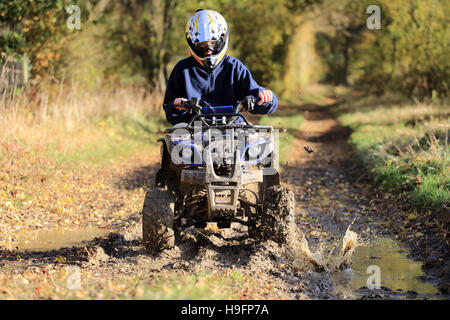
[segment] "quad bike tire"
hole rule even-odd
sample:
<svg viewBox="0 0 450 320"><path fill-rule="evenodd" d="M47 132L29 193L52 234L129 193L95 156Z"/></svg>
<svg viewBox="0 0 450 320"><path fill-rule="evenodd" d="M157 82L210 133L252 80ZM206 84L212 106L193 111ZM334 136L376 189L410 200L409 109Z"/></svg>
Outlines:
<svg viewBox="0 0 450 320"><path fill-rule="evenodd" d="M172 248L175 244L174 221L175 200L173 194L168 190L157 189L159 190L152 190L146 193L143 210L143 218L142 222L143 234L143 242L145 249L148 254L157 255L163 250Z"/></svg>
<svg viewBox="0 0 450 320"><path fill-rule="evenodd" d="M254 227L249 229L249 235L259 241L273 240L279 244L284 245L288 244L291 239L295 234L296 227L294 217L295 200L293 192L286 188L278 185L265 188L263 195L263 203L262 210L255 215L250 216L250 220L254 225Z"/></svg>

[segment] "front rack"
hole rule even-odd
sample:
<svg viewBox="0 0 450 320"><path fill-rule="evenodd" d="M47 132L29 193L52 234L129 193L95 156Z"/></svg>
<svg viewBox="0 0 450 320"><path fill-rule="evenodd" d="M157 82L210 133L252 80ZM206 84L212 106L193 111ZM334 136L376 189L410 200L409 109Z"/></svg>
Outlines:
<svg viewBox="0 0 450 320"><path fill-rule="evenodd" d="M220 118L224 117L229 118L233 117L242 118L246 124L250 126L251 125L244 115L242 113L238 112L233 114L227 113L220 113L200 114L194 115L190 120L188 124L188 127L192 127L193 124L195 120L200 119L207 127L211 127L212 126L205 121L203 120L206 118ZM225 124L219 126L226 126L226 124Z"/></svg>

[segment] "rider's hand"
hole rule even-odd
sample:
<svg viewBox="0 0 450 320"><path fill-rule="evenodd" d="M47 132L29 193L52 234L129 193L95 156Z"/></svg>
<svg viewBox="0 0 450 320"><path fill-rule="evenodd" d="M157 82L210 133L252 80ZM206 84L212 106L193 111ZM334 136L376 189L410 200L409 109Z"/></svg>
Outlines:
<svg viewBox="0 0 450 320"><path fill-rule="evenodd" d="M184 103L187 102L187 99L183 98L176 98L173 103L173 104L175 107L175 109L182 110L186 110L185 106L184 108Z"/></svg>
<svg viewBox="0 0 450 320"><path fill-rule="evenodd" d="M268 90L263 90L258 93L258 97L260 98L259 102L256 104L260 105L264 103L271 102L273 98L273 94L272 91Z"/></svg>

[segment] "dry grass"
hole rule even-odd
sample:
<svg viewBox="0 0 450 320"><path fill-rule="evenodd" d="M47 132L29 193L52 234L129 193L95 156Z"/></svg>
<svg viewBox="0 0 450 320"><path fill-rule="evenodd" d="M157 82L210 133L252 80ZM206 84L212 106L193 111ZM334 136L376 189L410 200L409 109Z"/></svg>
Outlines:
<svg viewBox="0 0 450 320"><path fill-rule="evenodd" d="M56 224L61 225L83 224L98 213L109 212L111 217L117 217L134 212L141 206L141 190L121 190L114 184L113 175L124 175L133 162L148 166L149 161L157 161L153 150L155 146L155 134L165 126L161 116L162 95L156 93L152 94L141 88L123 86L115 88L105 87L95 90L82 87L76 83L56 82L49 80L40 84L23 87L16 86L0 89L0 188L1 238L12 234L18 230ZM108 205L118 200L123 213L113 213ZM96 197L97 193L103 195L100 202ZM91 207L86 207L92 197ZM129 161L132 157L134 162Z"/></svg>
<svg viewBox="0 0 450 320"><path fill-rule="evenodd" d="M71 133L89 125L96 120L110 116L117 118L134 118L139 115L159 114L162 103L162 95L150 93L141 88L130 87L108 88L102 88L98 90L91 90L80 87L77 83L66 85L62 82L58 84L47 83L23 88L14 87L0 91L0 141L5 141L10 139L21 140L28 142L41 138L46 139L59 134Z"/></svg>

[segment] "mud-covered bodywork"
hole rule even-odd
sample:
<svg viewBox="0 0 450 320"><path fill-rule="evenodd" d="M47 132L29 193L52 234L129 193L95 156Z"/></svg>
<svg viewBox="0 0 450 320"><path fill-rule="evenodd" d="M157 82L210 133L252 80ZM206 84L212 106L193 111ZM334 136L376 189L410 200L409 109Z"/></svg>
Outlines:
<svg viewBox="0 0 450 320"><path fill-rule="evenodd" d="M191 226L203 227L209 222L216 222L219 228L226 228L234 221L247 225L250 229L258 226L258 216L263 216L264 208L264 196L272 186L279 186L278 159L278 132L270 126L253 125L239 112L211 112L209 108L194 116L189 123L181 124L166 130L163 138L157 139L161 144L161 167L156 176L156 185L175 196L175 205L173 213L174 229L183 229ZM242 122L236 122L240 117Z"/></svg>
<svg viewBox="0 0 450 320"><path fill-rule="evenodd" d="M240 213L240 199L248 184L263 184L265 175L278 175L278 164L273 152L274 141L271 126L232 125L215 125L201 131L202 139L194 139L195 129L192 127L168 129L162 143L162 159L171 159L168 167L162 169L167 171L165 177L171 177L171 181L158 180L158 184L162 187L166 184L177 194L186 198L187 204L202 188L206 193L206 213L201 219L212 221L231 220L235 215ZM219 133L223 137L217 137Z"/></svg>

